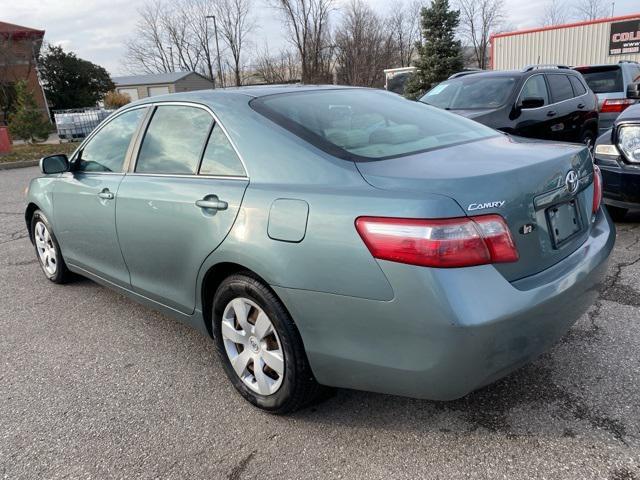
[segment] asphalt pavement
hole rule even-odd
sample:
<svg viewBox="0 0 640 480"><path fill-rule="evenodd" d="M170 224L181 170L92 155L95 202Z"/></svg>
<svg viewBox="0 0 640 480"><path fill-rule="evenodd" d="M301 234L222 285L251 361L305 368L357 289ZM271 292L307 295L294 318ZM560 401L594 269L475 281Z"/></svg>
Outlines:
<svg viewBox="0 0 640 480"><path fill-rule="evenodd" d="M327 401L289 416L275 417L252 408L233 390L216 358L212 341L178 322L85 279L63 286L53 285L41 272L23 220L24 189L37 168L0 171L0 479L101 478L314 479L392 479L587 479L640 480L640 213L617 225L618 239L600 299L553 349L531 364L499 382L453 402L434 402L338 389Z"/></svg>

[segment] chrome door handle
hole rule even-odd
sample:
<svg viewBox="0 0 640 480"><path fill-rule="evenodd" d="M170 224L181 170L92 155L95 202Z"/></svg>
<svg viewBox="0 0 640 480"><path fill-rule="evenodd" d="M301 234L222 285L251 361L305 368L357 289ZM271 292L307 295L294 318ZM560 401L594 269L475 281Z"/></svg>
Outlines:
<svg viewBox="0 0 640 480"><path fill-rule="evenodd" d="M215 196L214 198L197 200L195 203L195 205L203 209L226 210L228 207L228 203L224 201L217 199Z"/></svg>
<svg viewBox="0 0 640 480"><path fill-rule="evenodd" d="M114 199L114 194L107 189L105 189L97 194L102 199L110 200Z"/></svg>

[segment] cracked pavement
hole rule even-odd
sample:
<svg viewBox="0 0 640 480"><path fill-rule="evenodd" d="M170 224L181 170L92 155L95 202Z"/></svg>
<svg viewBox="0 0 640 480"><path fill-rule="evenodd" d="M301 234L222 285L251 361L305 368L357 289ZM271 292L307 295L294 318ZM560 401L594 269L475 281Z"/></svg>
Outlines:
<svg viewBox="0 0 640 480"><path fill-rule="evenodd" d="M640 212L617 225L618 239L598 301L553 349L525 368L492 385L454 402L432 402L340 389L326 401L288 417L274 417L254 409L234 392L215 357L212 342L180 323L85 279L62 287L48 282L41 272L23 222L23 190L37 168L0 171L0 479L63 478L218 478L235 480L253 478L303 479L310 478L416 479L501 478L640 480Z"/></svg>

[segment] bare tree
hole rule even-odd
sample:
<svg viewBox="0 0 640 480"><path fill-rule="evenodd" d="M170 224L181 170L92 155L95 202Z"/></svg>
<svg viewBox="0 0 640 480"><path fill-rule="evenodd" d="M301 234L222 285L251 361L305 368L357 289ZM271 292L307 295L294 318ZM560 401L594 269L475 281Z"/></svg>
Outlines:
<svg viewBox="0 0 640 480"><path fill-rule="evenodd" d="M608 7L609 3L604 0L577 0L573 7L575 13L579 20L593 20L607 15Z"/></svg>
<svg viewBox="0 0 640 480"><path fill-rule="evenodd" d="M146 3L138 9L139 19L136 24L134 36L126 42L127 54L123 61L125 67L132 72L156 73L173 71L174 67L170 48L163 27L162 17L165 9L160 0L155 0Z"/></svg>
<svg viewBox="0 0 640 480"><path fill-rule="evenodd" d="M383 69L390 65L396 53L396 48L393 37L393 33L386 23L362 0L351 0L344 13L343 19L335 32L335 38L337 73L339 83L373 87L381 87L383 83Z"/></svg>
<svg viewBox="0 0 640 480"><path fill-rule="evenodd" d="M287 49L283 49L277 55L272 55L266 50L259 54L255 61L254 70L254 75L260 80L265 83L270 84L286 83L294 81L299 81L301 76L301 66L297 54Z"/></svg>
<svg viewBox="0 0 640 480"><path fill-rule="evenodd" d="M149 0L138 9L139 18L132 36L126 43L127 53L123 61L125 68L130 72L159 73L186 70L207 73L206 61L210 59L207 42L208 34L202 11L204 0L190 0L186 2L175 0L171 3L161 0Z"/></svg>
<svg viewBox="0 0 640 480"><path fill-rule="evenodd" d="M204 65L208 77L214 81L215 77L213 67L215 54L212 51L212 45L215 47L214 31L209 24L208 16L212 15L214 12L213 0L185 0L184 9L188 14L187 21L194 37L194 41L202 53ZM221 78L217 79L222 84Z"/></svg>
<svg viewBox="0 0 640 480"><path fill-rule="evenodd" d="M479 69L485 69L488 64L488 53L490 34L500 26L504 19L504 0L458 0L457 5L460 11L460 34L468 43L472 48Z"/></svg>
<svg viewBox="0 0 640 480"><path fill-rule="evenodd" d="M545 26L557 25L562 24L567 22L569 18L569 14L566 3L561 0L548 0L543 12L540 23Z"/></svg>
<svg viewBox="0 0 640 480"><path fill-rule="evenodd" d="M301 79L303 83L326 82L330 76L332 45L330 41L329 30L330 13L333 9L334 0L270 0L272 4L280 11L285 25L288 31L289 39L297 51L301 62Z"/></svg>
<svg viewBox="0 0 640 480"><path fill-rule="evenodd" d="M227 47L231 58L228 60L234 75L235 85L240 86L242 82L241 74L242 70L242 52L247 43L247 39L250 34L255 28L256 24L253 18L250 14L251 8L251 0L216 0L215 5L216 17L218 21L219 30L224 43Z"/></svg>
<svg viewBox="0 0 640 480"><path fill-rule="evenodd" d="M422 7L421 3L417 0L413 0L407 4L400 2L394 4L388 18L388 27L394 40L397 50L397 61L396 65L389 65L389 67L393 66L402 67L410 66L416 50L416 44L420 38L420 11Z"/></svg>

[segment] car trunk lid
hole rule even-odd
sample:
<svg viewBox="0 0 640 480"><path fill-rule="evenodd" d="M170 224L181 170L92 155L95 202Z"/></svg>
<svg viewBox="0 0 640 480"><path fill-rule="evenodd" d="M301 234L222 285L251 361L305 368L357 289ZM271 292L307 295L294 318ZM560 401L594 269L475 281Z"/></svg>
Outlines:
<svg viewBox="0 0 640 480"><path fill-rule="evenodd" d="M558 262L573 252L586 240L590 228L593 190L592 184L593 168L589 151L581 146L559 143L548 143L500 135L488 139L398 158L356 163L366 182L377 188L447 195L458 203L468 216L498 213L507 221L521 258L515 263L496 264L496 268L511 282L539 272ZM567 176L572 170L576 174L578 185L575 192L570 192L566 184Z"/></svg>

